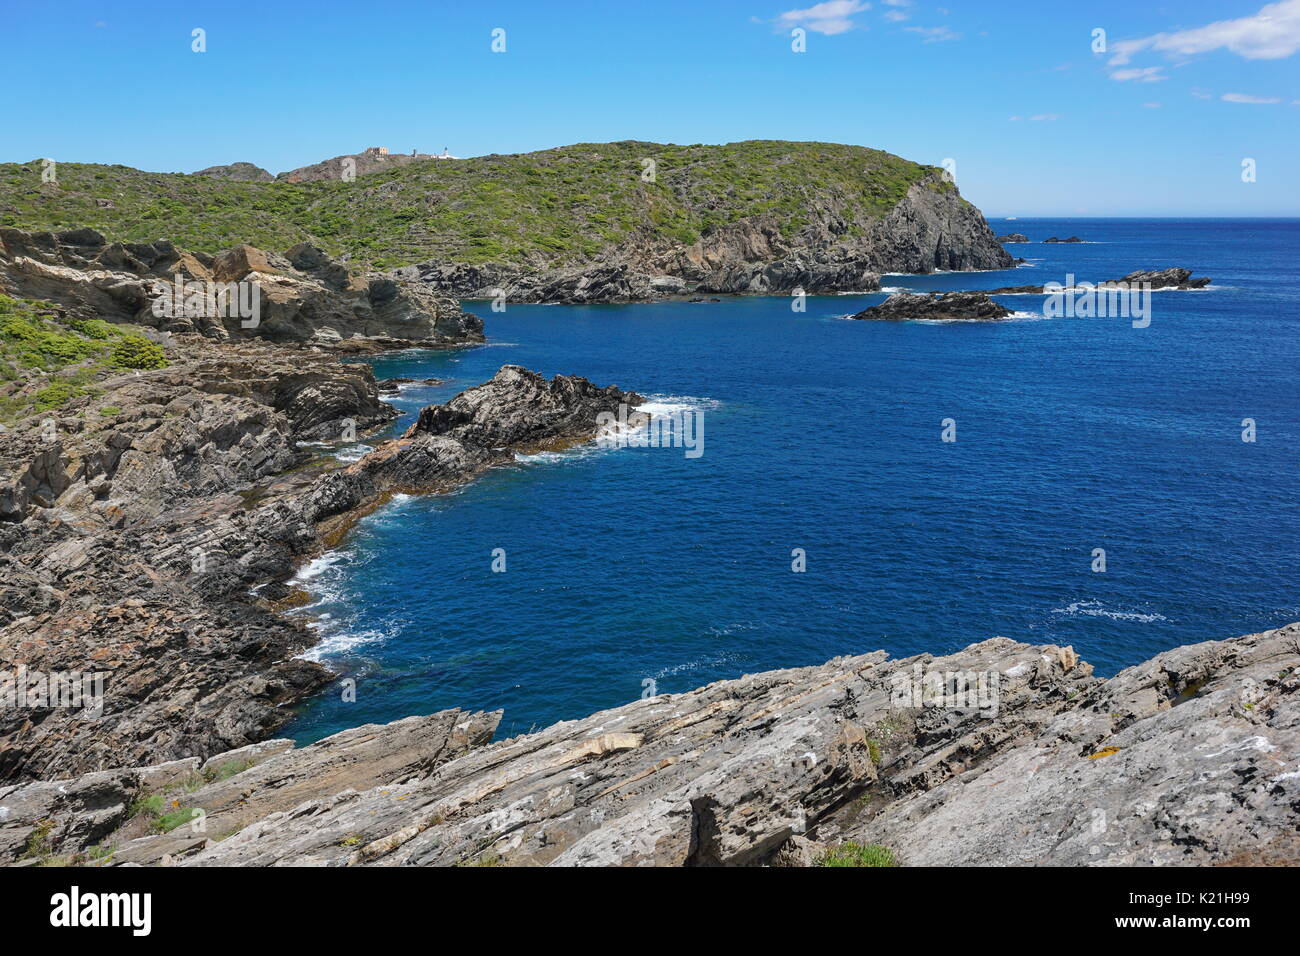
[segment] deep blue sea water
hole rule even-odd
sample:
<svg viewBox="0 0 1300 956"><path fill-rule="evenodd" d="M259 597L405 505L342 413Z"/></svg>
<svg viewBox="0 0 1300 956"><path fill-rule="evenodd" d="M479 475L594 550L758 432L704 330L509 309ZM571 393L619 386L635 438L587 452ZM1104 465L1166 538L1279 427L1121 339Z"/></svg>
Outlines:
<svg viewBox="0 0 1300 956"><path fill-rule="evenodd" d="M734 298L719 302L590 307L468 305L485 319L490 346L447 353L412 351L375 359L377 375L449 378L447 386L406 391L396 400L405 428L419 408L486 380L504 363L585 377L702 410L705 454L689 460L680 448L583 449L523 459L446 496L400 499L361 523L343 548L304 569L323 639L315 655L358 682L356 703L342 703L337 686L306 705L289 732L305 742L348 727L451 707L505 709L504 735L636 700L649 677L659 693L684 691L714 680L883 648L896 655L950 651L995 635L1072 645L1104 675L1182 643L1238 635L1300 619L1300 490L1300 220L1019 220L991 224L1036 239L1077 234L1090 243L1009 245L1028 265L1003 272L885 277L886 286L936 291L1118 277L1135 269L1183 265L1215 280L1208 291L1154 293L1151 326L1137 330L1124 318L1036 318L973 324L852 322L839 318L883 299L883 294L810 298L804 314L792 311L789 297ZM1042 314L1041 296L1004 298L1018 311ZM506 549L507 573L491 572L493 548ZM956 419L957 442L940 441L944 418ZM1242 419L1257 421L1257 442L1242 442ZM790 569L795 547L807 551L807 572ZM1093 548L1106 549L1107 571L1093 572Z"/></svg>

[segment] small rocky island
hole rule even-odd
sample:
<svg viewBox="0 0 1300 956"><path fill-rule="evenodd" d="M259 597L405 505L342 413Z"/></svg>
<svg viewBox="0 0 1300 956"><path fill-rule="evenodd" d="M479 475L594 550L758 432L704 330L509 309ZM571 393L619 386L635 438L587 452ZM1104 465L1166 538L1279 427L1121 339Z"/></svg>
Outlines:
<svg viewBox="0 0 1300 956"><path fill-rule="evenodd" d="M1003 319L1013 314L1011 310L990 299L987 294L976 292L927 293L893 293L881 304L869 307L850 317L856 320L910 320L919 319L949 321L983 321Z"/></svg>
<svg viewBox="0 0 1300 956"><path fill-rule="evenodd" d="M1064 239L1053 236L1043 241L1046 243L1081 243L1085 241L1075 235Z"/></svg>
<svg viewBox="0 0 1300 956"><path fill-rule="evenodd" d="M1191 290L1205 288L1213 281L1208 277L1193 278L1192 270L1174 267L1161 270L1139 270L1128 274L1117 280L1107 280L1092 284L1092 288L1101 290L1116 289L1131 289L1148 287L1152 290ZM1023 285L988 290L988 294L1046 294L1046 288L1042 285Z"/></svg>
<svg viewBox="0 0 1300 956"><path fill-rule="evenodd" d="M1013 233L996 237L997 241L1003 243L1026 243L1030 241L1024 234L1018 233Z"/></svg>

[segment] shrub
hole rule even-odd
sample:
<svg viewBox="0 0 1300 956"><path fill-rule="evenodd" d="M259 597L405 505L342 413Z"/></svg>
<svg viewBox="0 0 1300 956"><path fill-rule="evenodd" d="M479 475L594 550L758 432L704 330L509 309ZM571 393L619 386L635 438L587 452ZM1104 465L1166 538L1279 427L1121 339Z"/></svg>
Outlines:
<svg viewBox="0 0 1300 956"><path fill-rule="evenodd" d="M889 849L876 844L864 845L853 842L846 842L829 850L819 858L816 865L824 867L898 867L897 860Z"/></svg>
<svg viewBox="0 0 1300 956"><path fill-rule="evenodd" d="M117 368L134 369L155 369L164 368L168 364L161 346L141 336L128 335L116 342L112 347L110 358L110 364Z"/></svg>

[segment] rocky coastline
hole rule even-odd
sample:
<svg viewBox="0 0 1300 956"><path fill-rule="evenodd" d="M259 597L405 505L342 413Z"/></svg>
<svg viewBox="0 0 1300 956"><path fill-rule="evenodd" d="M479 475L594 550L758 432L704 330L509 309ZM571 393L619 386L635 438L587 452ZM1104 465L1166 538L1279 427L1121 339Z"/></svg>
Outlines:
<svg viewBox="0 0 1300 956"><path fill-rule="evenodd" d="M196 758L0 788L0 860L13 864L178 865L815 866L836 848L869 847L900 865L1285 865L1300 862L1295 807L1300 797L1300 623L1269 632L1175 648L1103 681L1070 648L993 638L950 655L891 659L883 652L722 681L684 694L655 696L519 737L491 742L502 714L450 711L348 730L303 748L275 739L204 760Z"/></svg>
<svg viewBox="0 0 1300 956"><path fill-rule="evenodd" d="M76 354L57 372L35 371L0 383L0 401L21 411L0 433L0 668L40 674L95 671L108 675L101 715L60 707L0 707L0 780L10 781L214 754L265 739L292 716L286 707L332 679L324 667L298 657L315 639L303 622L280 613L297 599L285 583L302 560L332 545L358 517L399 491L423 493L449 489L520 452L590 440L599 414L642 403L638 395L564 375L549 380L518 366L505 366L491 380L423 413L412 427L353 464L341 465L315 447L373 434L395 419L368 365L341 361L347 355L393 348L451 348L482 341L482 322L449 301L383 278L359 276L307 248L279 258L244 246L209 261L157 244L144 248L109 244L86 232L36 235L0 230L0 290L47 304L40 308L2 299L6 332L18 348L92 355L99 336L154 348L155 362L120 369ZM274 291L256 328L244 328L238 319L198 313L159 317L151 305L152 279L175 269L202 281L251 276ZM52 387L68 397L47 408Z"/></svg>
<svg viewBox="0 0 1300 956"><path fill-rule="evenodd" d="M928 181L912 186L892 211L850 242L844 239L845 224L830 209L809 211L819 223L789 237L779 216L760 215L717 229L688 247L660 242L613 250L595 264L536 270L493 264L480 266L431 261L394 270L394 275L407 282L423 284L440 295L472 300L501 299L507 302L577 304L640 302L711 295L824 294L879 291L881 274L1010 269L1017 261L1002 249L978 210L960 198L955 189L945 190Z"/></svg>
<svg viewBox="0 0 1300 956"><path fill-rule="evenodd" d="M999 636L950 655L891 659L883 652L718 682L684 694L654 696L523 736L494 741L502 714L449 711L346 731L302 748L276 736L296 702L324 688L335 676L300 655L315 639L303 620L284 614L300 600L288 582L302 561L334 546L357 520L396 493L444 492L523 453L592 441L603 414L645 404L638 393L511 365L443 404L426 406L409 428L348 465L312 448L381 432L396 418L369 366L342 359L388 348L454 348L483 341L482 323L419 276L360 274L307 245L277 255L243 245L217 257L187 253L166 243L112 244L91 230L39 234L0 229L0 287L6 295L47 303L11 314L65 349L72 335L138 335L155 347L161 363L115 367L69 358L90 385L53 408L40 405L46 370L0 384L6 407L32 407L0 431L0 670L43 674L94 670L106 676L101 713L49 706L0 707L0 862L16 865L815 865L838 846L877 847L903 865L1116 865L1292 863L1300 860L1294 813L1300 797L1300 625L1171 650L1104 681L1068 647L1026 645ZM200 312L159 315L155 284L177 275L194 282L256 282L272 291L258 324ZM995 319L1010 313L982 293L896 295L857 318Z"/></svg>

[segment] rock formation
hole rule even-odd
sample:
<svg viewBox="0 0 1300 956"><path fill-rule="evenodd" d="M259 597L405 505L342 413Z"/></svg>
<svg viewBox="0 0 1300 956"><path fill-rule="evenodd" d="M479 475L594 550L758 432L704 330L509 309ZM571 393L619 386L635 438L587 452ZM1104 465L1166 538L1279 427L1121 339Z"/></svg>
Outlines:
<svg viewBox="0 0 1300 956"><path fill-rule="evenodd" d="M197 171L192 175L237 181L254 182L272 182L276 178L266 170L251 163L241 161L232 164L213 166Z"/></svg>
<svg viewBox="0 0 1300 956"><path fill-rule="evenodd" d="M0 859L188 865L440 865L669 866L810 865L842 842L884 846L904 865L1185 865L1300 862L1295 810L1300 793L1300 623L1274 631L1177 648L1103 681L1068 647L1034 646L996 637L945 657L890 658L883 652L723 681L686 693L648 698L524 736L488 743L501 715L450 712L350 730L301 749L275 740L203 762L191 760L0 790ZM160 821L149 813L149 796L171 813Z"/></svg>
<svg viewBox="0 0 1300 956"><path fill-rule="evenodd" d="M987 294L974 292L950 292L941 294L897 293L891 295L881 304L869 307L851 317L855 320L895 320L922 319L952 321L968 320L973 321L997 320L1011 315L1012 311L993 301Z"/></svg>
<svg viewBox="0 0 1300 956"><path fill-rule="evenodd" d="M1080 243L1084 241L1077 236L1073 236L1063 239L1053 236L1043 241L1046 243Z"/></svg>
<svg viewBox="0 0 1300 956"><path fill-rule="evenodd" d="M1092 289L1131 288L1149 286L1151 290L1172 289L1182 290L1199 289L1208 286L1212 280L1208 277L1192 278L1191 270L1176 267L1160 270L1141 270L1130 273L1117 280L1107 280L1092 284ZM1023 285L986 290L984 294L1046 294L1044 285ZM1076 283L1075 290L1083 287Z"/></svg>
<svg viewBox="0 0 1300 956"><path fill-rule="evenodd" d="M1024 234L1016 233L996 237L997 241L1003 243L1026 243L1030 241Z"/></svg>
<svg viewBox="0 0 1300 956"><path fill-rule="evenodd" d="M57 233L30 233L0 227L0 290L16 297L51 301L75 316L142 325L171 333L197 332L218 340L262 338L284 343L308 342L329 347L364 349L417 345L434 347L483 341L481 319L462 311L454 300L432 293L427 286L401 282L389 276L359 274L310 245L299 244L281 256L242 244L216 257L181 250L165 240L152 243L112 243L90 228ZM183 283L202 283L202 290L230 283L256 282L258 313L255 325L232 308L219 309L206 302L193 309L186 304L190 291L177 296L174 284L178 275Z"/></svg>
<svg viewBox="0 0 1300 956"><path fill-rule="evenodd" d="M1130 273L1117 280L1111 280L1098 284L1102 287L1121 285L1133 286L1138 285L1149 285L1153 289L1178 289L1183 290L1204 288L1213 281L1208 277L1192 278L1191 270L1180 268L1168 268L1161 270L1141 270Z"/></svg>
<svg viewBox="0 0 1300 956"><path fill-rule="evenodd" d="M361 176L417 161L451 159L455 157L416 153L391 153L384 147L370 147L357 154L345 154L281 173L274 178L279 181L295 183L329 179L338 180L344 178L345 171L354 176Z"/></svg>
<svg viewBox="0 0 1300 956"><path fill-rule="evenodd" d="M341 363L317 349L289 350L258 341L226 346L192 334L173 337L167 368L104 378L94 393L12 424L0 440L0 672L102 671L109 674L102 717L67 708L0 708L0 780L27 779L213 754L263 740L291 716L283 706L319 688L329 675L319 665L294 657L314 642L305 625L277 614L296 597L285 583L298 563L395 489L432 492L448 489L524 449L562 446L594 438L598 414L642 403L640 396L561 375L549 381L519 366L506 366L489 382L424 411L408 433L344 468L299 446L302 441L337 440L350 429L359 434L390 422L396 413L380 401L370 366Z"/></svg>
<svg viewBox="0 0 1300 956"><path fill-rule="evenodd" d="M867 292L879 289L881 272L919 273L1010 268L1015 262L997 243L983 216L953 190L943 190L928 180L912 186L888 215L872 222L857 239L845 240L844 225L831 208L811 207L807 213L816 222L791 237L782 228L787 224L776 216L761 215L723 226L684 248L675 243L638 244L607 251L595 265L536 270L493 264L478 266L432 261L395 270L400 279L423 282L441 293L469 299L505 298L508 302L581 303L635 301L705 294L746 294Z"/></svg>

